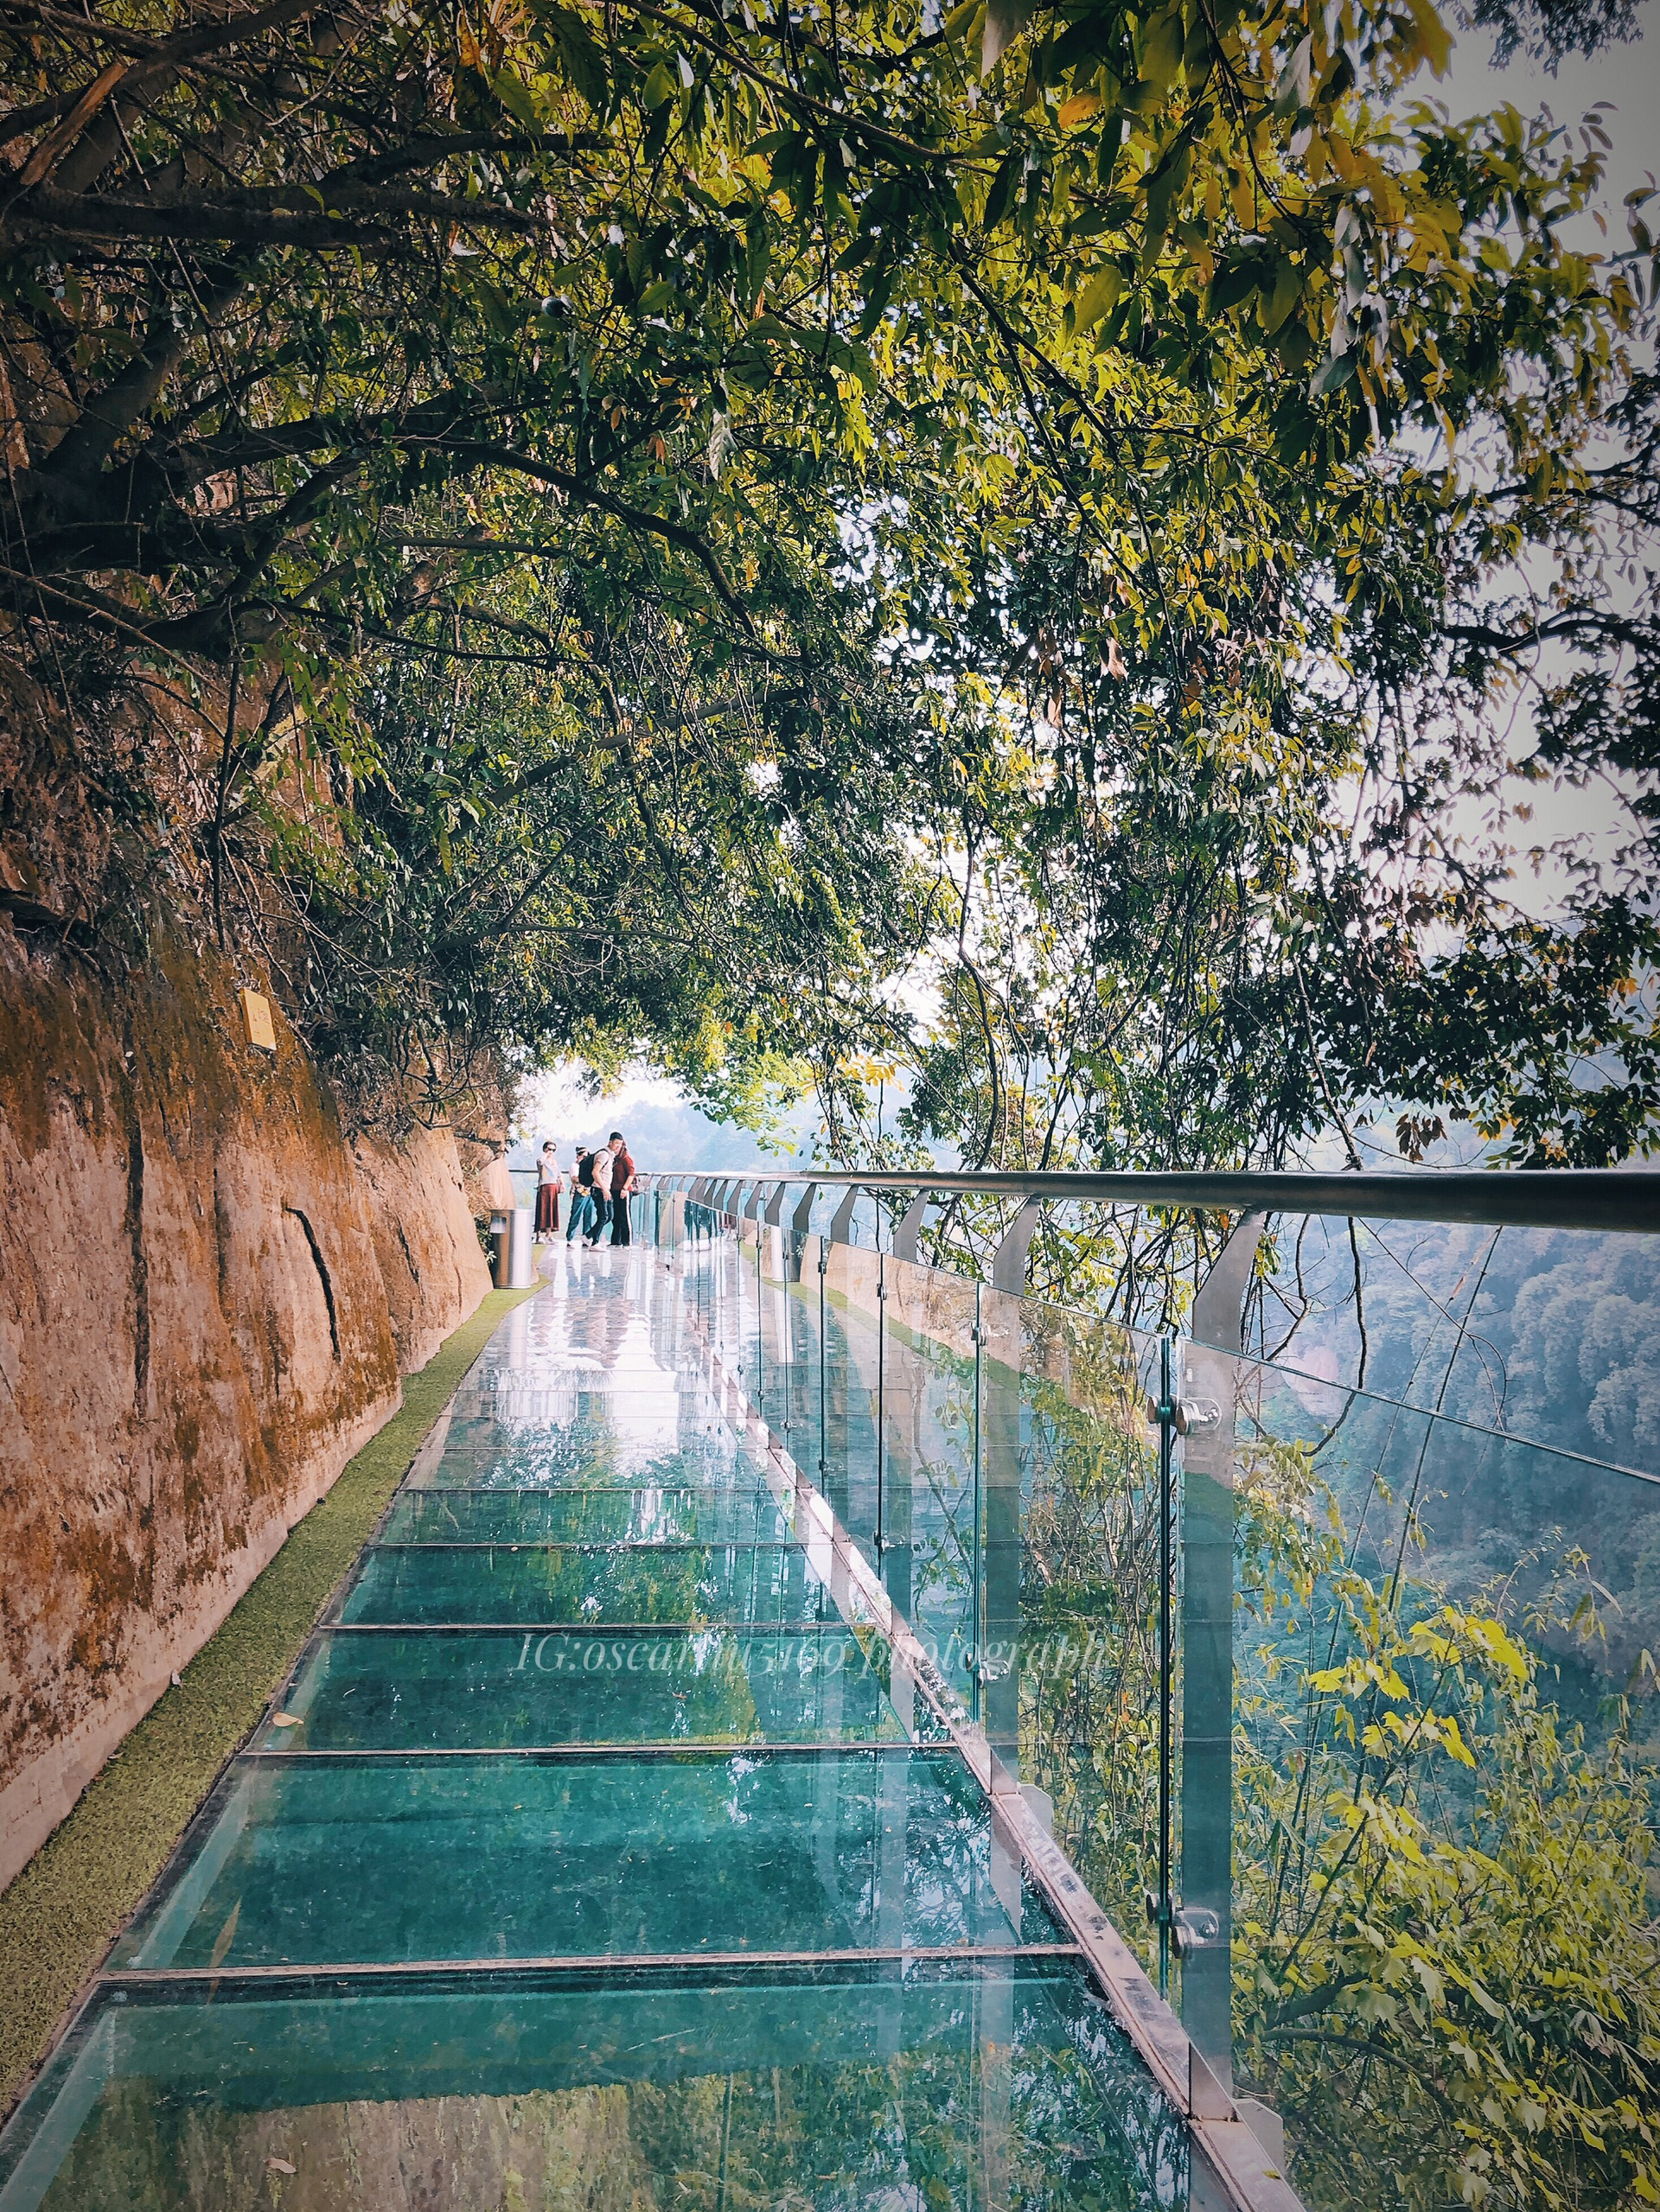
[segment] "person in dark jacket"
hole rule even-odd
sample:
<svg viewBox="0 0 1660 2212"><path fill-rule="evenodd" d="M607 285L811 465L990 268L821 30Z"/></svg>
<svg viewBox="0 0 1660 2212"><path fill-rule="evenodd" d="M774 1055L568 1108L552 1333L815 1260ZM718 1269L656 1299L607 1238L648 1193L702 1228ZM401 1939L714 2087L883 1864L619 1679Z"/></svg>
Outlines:
<svg viewBox="0 0 1660 2212"><path fill-rule="evenodd" d="M609 1140L609 1149L612 1155L612 1246L626 1246L631 1242L629 1198L633 1188L635 1169L621 1131L612 1131Z"/></svg>

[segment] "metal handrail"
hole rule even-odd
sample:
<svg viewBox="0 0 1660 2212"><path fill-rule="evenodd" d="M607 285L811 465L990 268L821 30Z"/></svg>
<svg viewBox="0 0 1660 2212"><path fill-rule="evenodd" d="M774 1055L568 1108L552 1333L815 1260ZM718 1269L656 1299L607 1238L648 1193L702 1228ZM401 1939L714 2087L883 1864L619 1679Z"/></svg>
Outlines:
<svg viewBox="0 0 1660 2212"><path fill-rule="evenodd" d="M1008 1172L828 1170L814 1167L791 1173L728 1171L723 1180L748 1187L813 1184L898 1195L967 1194L1039 1200L1242 1213L1256 1211L1480 1224L1491 1226L1660 1233L1660 1172L1650 1170L1440 1170L1335 1174L1264 1170L1180 1172ZM657 1172L643 1181L686 1181L695 1171Z"/></svg>
<svg viewBox="0 0 1660 2212"><path fill-rule="evenodd" d="M1408 1412L1429 1416L1440 1426L1474 1437L1536 1450L1596 1471L1660 1486L1660 1469L1641 1468L1433 1409L1375 1388L1350 1384L1243 1349L1241 1324L1244 1298L1266 1215L1260 1208L1239 1222L1220 1260L1204 1283L1182 1333L1194 1341L1256 1367ZM1024 1207L994 1253L990 1285L1018 1294L1024 1287L1024 1265L1035 1224ZM863 1176L827 1175L821 1177L736 1177L725 1187L752 1192L773 1184L768 1219L776 1227L783 1191L793 1187L815 1190L818 1181L863 1184ZM916 1263L921 1222L915 1201L894 1226L890 1257ZM1660 1183L1660 1176L1621 1174L1619 1182ZM1599 1221L1553 1221L1548 1226L1595 1228ZM1638 1231L1650 1224L1630 1218L1615 1226ZM659 1173L657 1182L686 1182L687 1176ZM805 1230L804 1209L797 1209L794 1226L798 1233Z"/></svg>

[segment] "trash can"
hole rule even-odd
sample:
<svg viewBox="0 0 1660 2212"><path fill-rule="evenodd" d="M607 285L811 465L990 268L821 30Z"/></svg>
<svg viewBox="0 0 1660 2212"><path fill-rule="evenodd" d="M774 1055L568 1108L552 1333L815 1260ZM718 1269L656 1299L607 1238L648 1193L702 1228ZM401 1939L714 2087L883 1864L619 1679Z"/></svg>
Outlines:
<svg viewBox="0 0 1660 2212"><path fill-rule="evenodd" d="M507 1287L528 1290L535 1281L533 1246L534 1208L516 1207L511 1216L509 1273Z"/></svg>
<svg viewBox="0 0 1660 2212"><path fill-rule="evenodd" d="M497 1289L510 1287L512 1260L512 1230L517 1195L511 1174L503 1157L495 1157L487 1163L482 1176L483 1195L490 1209L488 1241L492 1281Z"/></svg>

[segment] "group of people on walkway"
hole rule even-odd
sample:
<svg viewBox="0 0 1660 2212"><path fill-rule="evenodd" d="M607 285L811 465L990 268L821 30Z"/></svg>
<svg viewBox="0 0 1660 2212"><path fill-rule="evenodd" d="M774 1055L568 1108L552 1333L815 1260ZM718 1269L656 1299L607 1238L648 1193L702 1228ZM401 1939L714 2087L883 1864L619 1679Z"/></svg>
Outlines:
<svg viewBox="0 0 1660 2212"><path fill-rule="evenodd" d="M565 1241L572 1243L581 1235L586 1249L598 1246L609 1227L613 1246L630 1244L629 1198L635 1186L635 1167L622 1132L613 1131L605 1144L591 1151L579 1147L569 1180L571 1201ZM539 1158L535 1234L539 1240L552 1239L559 1227L560 1198L567 1179L559 1163L557 1144L551 1138L545 1143Z"/></svg>

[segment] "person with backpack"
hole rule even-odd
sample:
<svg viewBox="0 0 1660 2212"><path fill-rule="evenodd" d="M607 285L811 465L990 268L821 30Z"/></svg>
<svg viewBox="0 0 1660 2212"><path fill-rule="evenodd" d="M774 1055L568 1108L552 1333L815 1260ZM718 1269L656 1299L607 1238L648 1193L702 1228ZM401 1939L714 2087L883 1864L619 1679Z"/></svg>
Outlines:
<svg viewBox="0 0 1660 2212"><path fill-rule="evenodd" d="M594 1211L593 1170L593 1154L578 1147L566 1238L567 1245L576 1240Z"/></svg>
<svg viewBox="0 0 1660 2212"><path fill-rule="evenodd" d="M597 1147L590 1157L593 1209L593 1225L585 1240L589 1249L596 1248L613 1218L614 1157L610 1145Z"/></svg>

